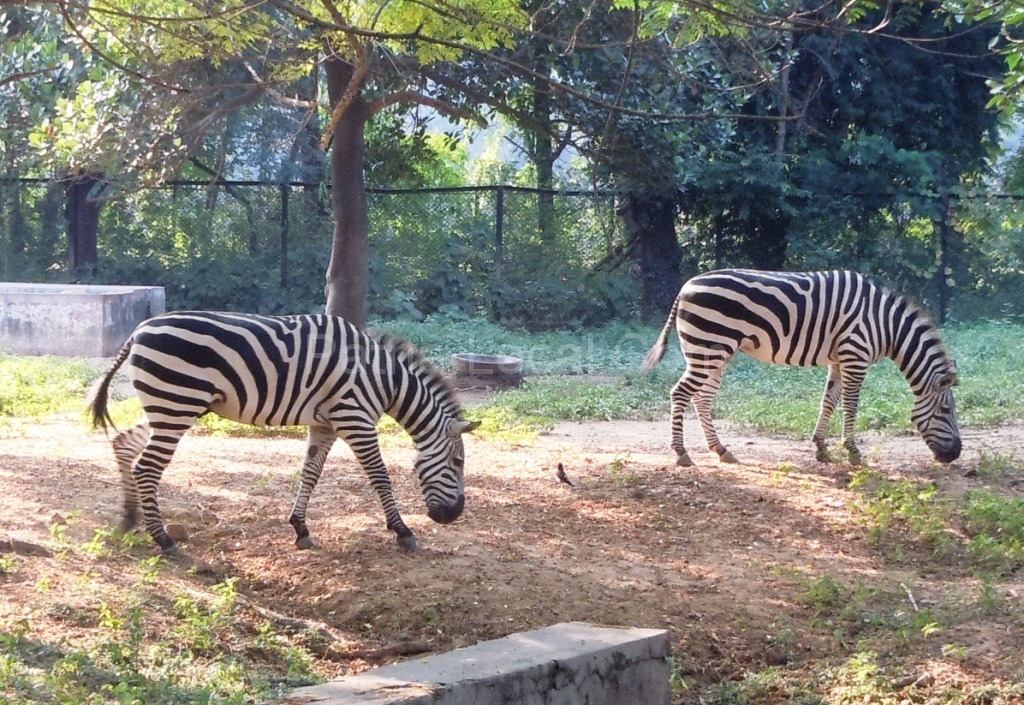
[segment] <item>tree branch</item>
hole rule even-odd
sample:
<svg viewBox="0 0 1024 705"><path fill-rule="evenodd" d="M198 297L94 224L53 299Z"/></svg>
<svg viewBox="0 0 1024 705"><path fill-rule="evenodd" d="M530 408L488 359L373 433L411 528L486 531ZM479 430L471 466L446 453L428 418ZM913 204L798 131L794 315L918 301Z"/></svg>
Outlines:
<svg viewBox="0 0 1024 705"><path fill-rule="evenodd" d="M47 67L47 68L30 71L16 73L0 78L0 87L12 83L55 71L58 67Z"/></svg>
<svg viewBox="0 0 1024 705"><path fill-rule="evenodd" d="M144 82L159 86L173 93L190 93L188 89L166 83L146 74L131 68L119 62L101 49L93 42L86 38L73 19L68 11L67 3L59 0L56 3L65 22L79 40L98 56L115 68Z"/></svg>
<svg viewBox="0 0 1024 705"><path fill-rule="evenodd" d="M410 89L393 92L369 103L370 112L376 113L398 103L406 102L430 107L451 117L470 120L482 128L487 128L487 122L478 112L456 106L436 98L431 97Z"/></svg>

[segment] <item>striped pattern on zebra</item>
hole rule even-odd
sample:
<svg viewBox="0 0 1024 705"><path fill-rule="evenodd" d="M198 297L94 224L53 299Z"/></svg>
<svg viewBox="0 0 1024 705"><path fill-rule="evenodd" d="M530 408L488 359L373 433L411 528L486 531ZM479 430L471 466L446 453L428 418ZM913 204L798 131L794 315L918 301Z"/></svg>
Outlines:
<svg viewBox="0 0 1024 705"><path fill-rule="evenodd" d="M769 363L802 366L829 366L829 370L819 415L812 437L819 462L830 459L825 441L828 422L841 396L843 416L843 443L853 464L860 464L861 457L854 440L854 424L862 384L869 366L883 358L891 358L908 381L915 399L911 418L938 462L949 463L960 456L961 444L952 389L957 383L957 370L930 318L903 296L880 287L859 274L847 271L794 273L745 270L718 270L694 277L683 285L658 340L645 357L644 368L651 369L663 358L672 327L676 327L687 368L671 392L672 445L679 466L693 465L684 445L683 413L692 400L710 450L717 452L723 462L737 461L719 440L711 415L712 403L727 366L737 350Z"/></svg>
<svg viewBox="0 0 1024 705"><path fill-rule="evenodd" d="M387 469L380 454L376 425L384 413L393 417L410 435L418 452L414 464L430 518L443 525L457 519L464 508L464 446L460 435L478 428L479 422L463 421L461 408L446 380L411 344L385 336L370 337L339 317L321 315L274 317L228 313L184 312L164 314L141 323L121 349L110 370L93 385L88 402L94 425L106 428L110 420L107 405L110 382L122 364L144 409L145 421L113 438L113 444L124 491L123 531L135 527L140 507L147 532L166 554L176 552L176 544L164 531L156 489L181 437L208 411L235 421L261 426L308 426L307 450L296 498L289 520L295 531L297 548L314 546L305 520L308 503L333 443L339 437L348 443L367 475L382 504L388 528L394 531L400 547L415 550L416 540L399 513Z"/></svg>

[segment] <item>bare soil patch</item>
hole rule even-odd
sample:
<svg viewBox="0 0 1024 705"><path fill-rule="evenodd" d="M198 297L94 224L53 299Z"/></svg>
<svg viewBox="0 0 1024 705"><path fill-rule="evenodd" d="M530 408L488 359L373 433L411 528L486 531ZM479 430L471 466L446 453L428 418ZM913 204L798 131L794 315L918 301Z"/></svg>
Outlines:
<svg viewBox="0 0 1024 705"><path fill-rule="evenodd" d="M346 446L336 445L310 507L309 524L319 549L297 552L287 521L305 441L292 437L234 439L188 435L160 485L165 520L185 523L191 533L186 552L206 570L175 576L183 584L237 577L239 592L270 611L329 624L352 644L369 650L417 639L438 652L523 630L569 620L669 629L681 674L689 686L679 702L697 702L701 687L773 666L814 672L826 663L839 663L859 646L849 626L827 624L802 597L811 581L828 574L847 585L867 584L890 591L903 610L946 604L958 594L964 602L964 620L930 636L914 636L895 655L935 686L1009 682L1024 678L1021 570L996 582L1011 607L988 617L969 606L980 585L956 558L941 560L907 536L873 541L849 485L849 465L816 463L809 441L756 436L724 426L721 435L741 463L725 466L705 450L695 422L687 427L695 468L674 468L667 421L563 424L528 444L514 446L467 438L467 510L457 523L444 527L430 523L411 472L413 452L405 436L386 437L383 448L403 511L422 548L416 554L401 553L384 524L377 500ZM18 427L0 439L0 537L51 546L50 524L67 518L69 535L82 541L118 522L121 496L109 442L72 419ZM1018 454L1024 440L1024 425L967 433L964 456L952 466L935 465L920 438L867 435L860 440L865 460L885 477L933 481L950 495L988 484L1022 495L1014 479L976 474L980 452ZM69 637L88 627L62 617L56 606L82 606L91 596L57 556L23 556L21 570L0 583L0 625L32 613L35 625ZM85 573L99 585L126 580L116 563L99 562ZM322 674L331 676L376 665L359 660L320 664ZM556 464L562 463L575 488L557 481ZM945 644L963 647L953 656L942 653ZM155 547L146 543L137 556L155 555ZM37 588L42 575L50 576L47 592Z"/></svg>

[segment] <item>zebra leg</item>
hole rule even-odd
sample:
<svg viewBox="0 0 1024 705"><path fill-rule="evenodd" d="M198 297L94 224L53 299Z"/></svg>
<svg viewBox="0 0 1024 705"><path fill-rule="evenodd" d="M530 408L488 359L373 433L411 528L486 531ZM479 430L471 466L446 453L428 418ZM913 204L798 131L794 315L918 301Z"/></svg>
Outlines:
<svg viewBox="0 0 1024 705"><path fill-rule="evenodd" d="M841 373L838 365L830 365L825 387L820 407L819 416L814 429L812 440L816 447L815 459L821 462L828 462L832 460L831 455L827 447L826 441L828 424L841 395Z"/></svg>
<svg viewBox="0 0 1024 705"><path fill-rule="evenodd" d="M365 428L347 428L341 437L348 443L367 475L373 488L377 494L385 514L387 528L395 532L398 545L404 550L415 551L418 547L413 533L407 526L401 516L393 494L391 480L380 453L376 426L368 423Z"/></svg>
<svg viewBox="0 0 1024 705"><path fill-rule="evenodd" d="M138 507L138 492L133 472L133 466L136 459L144 449L150 436L150 429L147 421L143 422L116 435L112 442L115 456L120 475L123 494L123 515L119 527L124 534L133 530L137 524L139 516Z"/></svg>
<svg viewBox="0 0 1024 705"><path fill-rule="evenodd" d="M694 465L686 450L684 436L684 415L693 393L694 382L687 371L678 381L671 391L670 395L671 417L671 428L672 438L671 447L677 455L676 466L689 467Z"/></svg>
<svg viewBox="0 0 1024 705"><path fill-rule="evenodd" d="M692 400L695 408L709 449L717 453L721 462L728 463L739 463L736 457L721 443L714 425L712 410L714 398L720 388L722 380L728 361L725 361L721 366L712 369L700 390L694 395Z"/></svg>
<svg viewBox="0 0 1024 705"><path fill-rule="evenodd" d="M295 546L299 549L308 549L316 546L311 538L305 519L309 500L322 472L326 458L336 439L335 431L328 427L311 426L308 432L306 457L301 470L299 490L288 521L296 532Z"/></svg>
<svg viewBox="0 0 1024 705"><path fill-rule="evenodd" d="M706 374L693 372L696 366L688 357L687 362L687 370L670 392L672 440L671 448L677 453L676 466L688 467L694 465L685 448L684 433L684 414L691 400L707 383L710 377Z"/></svg>
<svg viewBox="0 0 1024 705"><path fill-rule="evenodd" d="M150 421L151 434L133 470L133 477L147 532L165 554L177 556L180 552L176 543L165 531L157 496L157 488L164 470L170 461L181 438L193 424L196 419L187 420L176 417L173 422L161 423Z"/></svg>
<svg viewBox="0 0 1024 705"><path fill-rule="evenodd" d="M862 369L858 368L851 369L849 366L842 368L843 447L848 451L849 462L853 465L858 466L862 464L862 456L856 445L854 435L856 415L859 402L859 396L867 368Z"/></svg>

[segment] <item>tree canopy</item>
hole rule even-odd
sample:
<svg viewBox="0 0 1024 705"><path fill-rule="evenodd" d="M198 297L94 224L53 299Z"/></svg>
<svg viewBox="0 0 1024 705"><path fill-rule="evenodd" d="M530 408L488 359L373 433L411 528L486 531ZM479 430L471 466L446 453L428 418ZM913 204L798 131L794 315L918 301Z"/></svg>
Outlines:
<svg viewBox="0 0 1024 705"><path fill-rule="evenodd" d="M1007 9L966 3L750 2L697 3L655 0L549 4L506 0L355 2L293 0L205 3L162 0L24 1L4 9L2 26L9 45L0 65L0 99L24 140L2 140L7 163L72 179L90 188L157 182L187 170L214 180L237 168L277 181L321 179L328 154L334 250L326 274L327 309L361 324L365 319L369 267L366 168L391 183L416 181L401 159L369 159L366 150L368 135L395 147L391 154L428 155L423 119L410 106L479 124L499 112L520 126L541 187L553 185L553 161L570 144L589 159L594 183L618 191L654 310L661 309L686 269L731 261L771 268L852 243L854 256L870 247L873 229L915 218L942 219L934 194L951 192L967 174L983 167L997 117L985 108L993 84L1005 98L1016 69L1015 15ZM710 262L680 248L679 223L689 229L683 239L714 253ZM540 240L550 239L551 201L539 206Z"/></svg>

